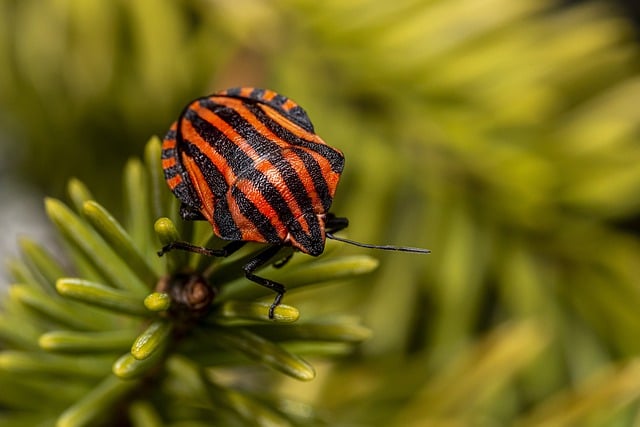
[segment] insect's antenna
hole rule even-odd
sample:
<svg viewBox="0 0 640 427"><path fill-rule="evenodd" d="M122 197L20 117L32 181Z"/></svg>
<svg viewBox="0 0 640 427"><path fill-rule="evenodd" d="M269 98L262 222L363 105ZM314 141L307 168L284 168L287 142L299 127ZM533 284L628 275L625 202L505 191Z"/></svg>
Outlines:
<svg viewBox="0 0 640 427"><path fill-rule="evenodd" d="M376 249L394 251L408 252L415 253L420 253L427 254L432 252L427 249L411 247L403 247L388 245L375 245L363 243L351 240L336 236L330 233L326 233L326 237L331 239L349 244L360 247Z"/></svg>

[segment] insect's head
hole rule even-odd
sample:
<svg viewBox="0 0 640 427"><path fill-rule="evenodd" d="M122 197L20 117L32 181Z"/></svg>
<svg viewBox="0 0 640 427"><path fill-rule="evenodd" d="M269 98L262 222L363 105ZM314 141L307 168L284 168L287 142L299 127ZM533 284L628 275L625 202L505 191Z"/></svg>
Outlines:
<svg viewBox="0 0 640 427"><path fill-rule="evenodd" d="M288 227L289 233L284 241L304 253L314 256L318 256L324 251L325 241L325 219L324 215L318 215L312 211L304 214L291 223Z"/></svg>
<svg viewBox="0 0 640 427"><path fill-rule="evenodd" d="M426 254L431 252L430 250L421 248L387 245L374 245L355 241L334 235L334 232L342 230L348 226L348 222L347 218L337 217L331 213L318 215L314 213L308 213L303 215L290 226L288 237L284 240L290 245L304 253L314 256L320 255L324 250L325 242L326 238L338 241L360 247L383 250Z"/></svg>

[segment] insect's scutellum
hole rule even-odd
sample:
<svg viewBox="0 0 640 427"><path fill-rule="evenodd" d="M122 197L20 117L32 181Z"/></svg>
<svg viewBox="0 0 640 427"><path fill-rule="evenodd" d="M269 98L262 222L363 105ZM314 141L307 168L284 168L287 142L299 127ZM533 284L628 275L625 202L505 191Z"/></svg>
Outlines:
<svg viewBox="0 0 640 427"><path fill-rule="evenodd" d="M299 251L314 256L322 254L326 237L363 247L421 253L430 251L418 248L366 245L332 235L348 225L347 219L336 217L329 212L344 165L344 156L340 151L328 145L317 135L307 114L297 103L271 90L243 87L225 90L193 101L184 110L165 136L162 147L162 165L168 186L181 203L181 216L188 220L206 220L211 224L215 235L231 242L220 250L200 248L182 242L164 247L160 254L172 249L189 250L212 256L228 256L249 241L268 244L267 248L244 266L245 276L251 280L274 291L277 295L268 314L271 318L285 291L283 285L253 274L260 266L271 262L283 247L290 246Z"/></svg>

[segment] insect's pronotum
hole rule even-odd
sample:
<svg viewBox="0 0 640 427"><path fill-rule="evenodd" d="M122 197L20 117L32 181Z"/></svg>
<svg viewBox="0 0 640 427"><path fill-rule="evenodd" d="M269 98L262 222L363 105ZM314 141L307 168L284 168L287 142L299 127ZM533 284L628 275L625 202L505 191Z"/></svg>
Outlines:
<svg viewBox="0 0 640 427"><path fill-rule="evenodd" d="M162 148L162 164L167 184L181 203L180 215L186 220L206 220L211 224L215 235L231 242L220 249L203 248L184 242L175 242L164 247L159 254L175 249L187 250L210 256L225 257L240 249L247 241L264 243L268 246L243 267L247 279L275 291L276 295L268 313L271 318L285 291L284 285L253 274L257 269L273 260L281 249L288 247L313 256L323 253L326 237L364 247L422 253L429 253L427 249L363 244L335 236L336 232L347 227L348 221L329 212L344 165L344 156L339 150L328 145L317 135L306 112L292 100L270 90L243 87L225 90L193 101L185 109L164 138Z"/></svg>

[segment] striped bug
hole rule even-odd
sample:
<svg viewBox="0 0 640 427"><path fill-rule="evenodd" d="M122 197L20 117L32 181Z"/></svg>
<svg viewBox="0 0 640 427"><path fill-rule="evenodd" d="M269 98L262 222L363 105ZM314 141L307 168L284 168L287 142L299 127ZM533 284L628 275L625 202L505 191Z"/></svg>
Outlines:
<svg viewBox="0 0 640 427"><path fill-rule="evenodd" d="M286 290L284 285L253 274L258 268L273 261L281 250L287 247L314 256L322 254L327 238L363 247L421 253L429 253L427 249L363 244L333 235L348 226L348 219L328 213L344 166L343 153L328 145L316 134L307 113L295 102L270 90L244 87L226 90L191 101L165 136L162 146L162 165L168 186L181 203L180 214L184 220L207 220L211 225L216 236L231 242L220 249L203 248L186 242L174 242L162 248L160 255L176 248L215 257L227 257L249 242L268 243L267 248L248 261L243 269L248 279L275 292L276 296L268 311L271 319ZM290 255L275 264L282 267Z"/></svg>

